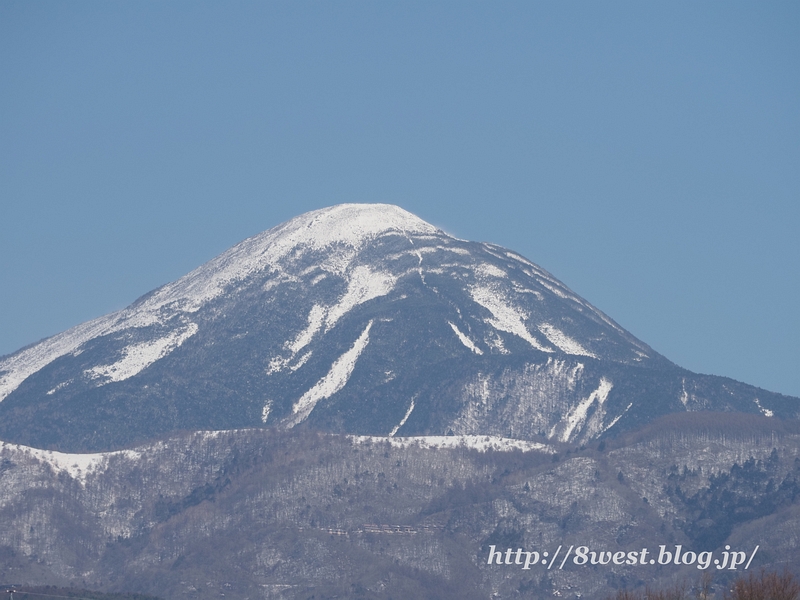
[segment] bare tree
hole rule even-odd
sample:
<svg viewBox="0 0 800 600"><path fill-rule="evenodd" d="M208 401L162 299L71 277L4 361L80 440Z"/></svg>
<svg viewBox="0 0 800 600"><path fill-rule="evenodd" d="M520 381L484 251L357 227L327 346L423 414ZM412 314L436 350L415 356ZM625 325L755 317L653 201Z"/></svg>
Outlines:
<svg viewBox="0 0 800 600"><path fill-rule="evenodd" d="M748 577L741 577L735 580L730 591L725 593L724 600L797 600L800 596L800 584L791 573L785 571L781 574L762 570L758 576L751 572Z"/></svg>

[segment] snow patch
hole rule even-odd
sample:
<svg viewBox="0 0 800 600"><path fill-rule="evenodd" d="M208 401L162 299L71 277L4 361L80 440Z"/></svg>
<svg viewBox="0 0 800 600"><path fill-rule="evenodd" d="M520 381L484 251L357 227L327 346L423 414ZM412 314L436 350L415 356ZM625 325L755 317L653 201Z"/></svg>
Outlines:
<svg viewBox="0 0 800 600"><path fill-rule="evenodd" d="M431 246L414 246L412 249L387 255L386 258L387 261L396 261L403 258L411 256L415 256L420 260L420 255L429 254L434 254L442 252L448 252L461 255L470 255L470 252L466 249L454 247L444 246L438 244ZM436 238L437 243L441 241L441 238Z"/></svg>
<svg viewBox="0 0 800 600"><path fill-rule="evenodd" d="M418 258L418 265L417 270L423 285L427 285L425 279L424 274L422 268L423 258L422 253L418 250L414 250L414 252Z"/></svg>
<svg viewBox="0 0 800 600"><path fill-rule="evenodd" d="M113 314L93 320L56 335L0 361L0 401L4 400L12 392L28 377L40 370L56 359L77 350L82 344L91 339L107 333L116 323L119 318L120 313Z"/></svg>
<svg viewBox="0 0 800 600"><path fill-rule="evenodd" d="M682 391L680 399L685 408L688 410L688 404L689 396L685 387L685 383L686 381L684 377L682 380Z"/></svg>
<svg viewBox="0 0 800 600"><path fill-rule="evenodd" d="M457 254L469 256L472 253L468 250L463 248L446 246L439 246L440 249Z"/></svg>
<svg viewBox="0 0 800 600"><path fill-rule="evenodd" d="M369 332L373 322L371 319L368 324L353 346L335 361L327 374L302 396L292 408L293 416L288 423L288 427L293 427L307 418L319 401L329 397L341 390L347 383L355 367L357 360L369 341Z"/></svg>
<svg viewBox="0 0 800 600"><path fill-rule="evenodd" d="M480 276L484 277L507 278L507 273L501 269L489 263L480 263L475 269L476 274Z"/></svg>
<svg viewBox="0 0 800 600"><path fill-rule="evenodd" d="M315 304L310 311L308 318L308 326L298 334L295 339L287 346L294 356L311 341L313 337L322 326L325 315L325 308L320 305Z"/></svg>
<svg viewBox="0 0 800 600"><path fill-rule="evenodd" d="M577 301L575 297L569 294L561 289L557 285L549 283L541 277L536 277L541 285L557 296L563 299L568 299Z"/></svg>
<svg viewBox="0 0 800 600"><path fill-rule="evenodd" d="M68 385L74 380L70 379L57 385L46 393L48 395L52 395L58 391L64 388Z"/></svg>
<svg viewBox="0 0 800 600"><path fill-rule="evenodd" d="M553 352L553 350L542 345L528 331L524 323L528 316L523 311L506 303L499 291L490 287L476 285L469 288L470 295L474 301L488 310L494 316L486 322L496 329L517 335L530 344L535 349L546 352Z"/></svg>
<svg viewBox="0 0 800 600"><path fill-rule="evenodd" d="M510 352L505 346L502 338L496 332L492 332L492 336L488 340L484 337L484 342L489 346L501 354L506 355L510 354Z"/></svg>
<svg viewBox="0 0 800 600"><path fill-rule="evenodd" d="M621 414L616 417L603 429L603 434L607 431L617 423L627 412L633 405L632 401L625 409Z"/></svg>
<svg viewBox="0 0 800 600"><path fill-rule="evenodd" d="M7 450L18 452L49 465L57 471L65 472L71 477L83 483L89 475L106 467L109 459L115 456L123 456L132 460L138 460L143 453L129 450L99 453L75 454L44 450L0 441L0 451Z"/></svg>
<svg viewBox="0 0 800 600"><path fill-rule="evenodd" d="M142 343L129 346L123 350L124 355L122 359L112 364L96 366L83 372L93 379L104 378L100 385L125 380L137 374L150 365L163 358L180 346L198 331L198 325L190 322L187 326L176 330L164 337Z"/></svg>
<svg viewBox="0 0 800 600"><path fill-rule="evenodd" d="M449 321L447 322L451 327L463 345L476 354L481 355L483 354L483 351L474 344L471 339L461 332L455 324Z"/></svg>
<svg viewBox="0 0 800 600"><path fill-rule="evenodd" d="M597 401L598 407L602 407L607 398L610 391L613 387L613 383L602 376L599 386L585 399L572 408L564 420L554 426L550 434L549 438L556 437L560 441L565 442L569 441L575 431L580 429L586 421L588 411L591 405ZM558 434L558 429L562 430Z"/></svg>
<svg viewBox="0 0 800 600"><path fill-rule="evenodd" d="M266 375L272 375L282 370L287 367L291 359L279 356L271 358L265 371Z"/></svg>
<svg viewBox="0 0 800 600"><path fill-rule="evenodd" d="M768 417L772 417L774 416L774 412L772 410L764 408L760 403L758 398L755 398L754 401L758 408L762 413L764 416Z"/></svg>
<svg viewBox="0 0 800 600"><path fill-rule="evenodd" d="M594 358L598 358L595 354L587 350L578 342L550 324L545 323L538 326L538 328L546 337L550 342L567 354L587 356Z"/></svg>
<svg viewBox="0 0 800 600"><path fill-rule="evenodd" d="M412 398L409 408L402 419L398 425L394 427L392 431L390 432L389 437L393 437L401 427L405 424L412 412L415 406L415 400Z"/></svg>
<svg viewBox="0 0 800 600"><path fill-rule="evenodd" d="M528 289L516 282L512 282L513 287L515 292L522 294L530 294L535 296L537 300L543 300L544 296L540 291Z"/></svg>
<svg viewBox="0 0 800 600"><path fill-rule="evenodd" d="M292 372L294 372L301 368L305 364L312 354L312 351L308 351L299 358L297 362L289 367Z"/></svg>
<svg viewBox="0 0 800 600"><path fill-rule="evenodd" d="M557 451L545 444L523 440L507 438L496 436L469 435L437 436L386 437L382 436L363 436L351 435L347 437L356 443L390 443L393 447L406 448L415 446L425 449L440 449L465 448L475 449L481 452L485 452L489 450L498 451L505 451L520 450L524 452L529 451L538 451L553 454Z"/></svg>
<svg viewBox="0 0 800 600"><path fill-rule="evenodd" d="M347 290L335 305L331 307L327 307L317 304L313 306L308 316L308 324L302 331L298 333L294 340L286 342L283 347L290 351L289 357L281 356L272 357L266 370L268 376L288 368L294 371L301 367L309 356L302 357L296 365L290 366L291 362L300 350L307 346L324 325L326 333L346 314L355 307L368 301L387 294L394 288L396 277L388 273L380 271L373 271L367 266L359 266L352 270L349 278Z"/></svg>
<svg viewBox="0 0 800 600"><path fill-rule="evenodd" d="M336 323L343 316L353 308L370 300L388 294L394 287L396 278L389 273L378 271L373 271L367 266L359 266L352 270L348 283L348 289L336 305L329 309L325 321L325 330L329 331Z"/></svg>
<svg viewBox="0 0 800 600"><path fill-rule="evenodd" d="M262 415L261 419L263 423L266 423L270 414L272 406L272 401L268 400L265 404L262 409Z"/></svg>
<svg viewBox="0 0 800 600"><path fill-rule="evenodd" d="M536 265L530 261L520 255L513 252L505 252L505 255L524 264L529 266L536 267Z"/></svg>

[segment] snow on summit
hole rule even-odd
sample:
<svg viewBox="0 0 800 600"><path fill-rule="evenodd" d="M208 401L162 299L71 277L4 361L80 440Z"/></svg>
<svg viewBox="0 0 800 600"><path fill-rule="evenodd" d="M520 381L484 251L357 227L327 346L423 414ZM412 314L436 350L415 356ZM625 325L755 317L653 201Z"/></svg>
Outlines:
<svg viewBox="0 0 800 600"><path fill-rule="evenodd" d="M288 342L291 357L275 357L269 372L280 371L320 330L329 331L346 314L366 302L387 295L410 270L391 272L382 266L354 263L360 251L383 235L405 236L418 262L413 271L426 286L426 274L456 273L466 268L472 271L475 282L464 288L474 301L492 314L487 323L499 332L511 333L527 341L534 349L550 353L554 351L550 344L567 353L595 357L595 353L552 324L528 324L528 311L510 298L511 289L522 290L541 300L548 291L561 298L567 295L562 285L530 262L513 255L513 260L524 265L526 273L532 268L535 285L529 290L531 282L520 284L494 259L509 260L494 245L480 244L490 255L488 260L473 258L465 243L451 237L406 210L389 204L343 204L309 212L243 241L183 277L156 290L125 309L68 330L0 361L0 402L29 377L63 355L80 353L86 343L99 337L152 328L160 329L150 337L127 345L113 360L85 367L83 372L99 384L125 380L168 355L199 330L192 315L227 291L258 274L266 278L265 291L287 281L297 281L300 274L294 266L298 258L310 254L312 263L325 274L316 276L315 283L327 274L346 280L346 292L333 304L315 304L305 329ZM481 351L467 339L453 320L448 323L471 352L480 355ZM63 382L56 382L50 390L63 389ZM503 345L499 337L494 345Z"/></svg>
<svg viewBox="0 0 800 600"><path fill-rule="evenodd" d="M81 345L96 337L130 329L162 324L176 315L195 313L207 303L220 295L231 285L263 270L282 271L281 261L296 250L313 251L337 250L329 254L327 264L332 271L343 272L349 265L349 258L369 242L386 233L409 234L433 234L440 232L435 227L397 206L385 204L342 204L303 214L242 242L181 278L160 288L128 308L77 326L0 360L0 403L27 378L60 357L78 350ZM137 373L137 369L120 362L120 368L113 369L113 380L120 380ZM181 344L170 343L152 354L159 359ZM88 373L111 376L106 365L96 365ZM124 353L127 357L139 355L141 348L159 346L154 343L130 349ZM185 339L183 332L166 335L163 339ZM136 360L143 369L154 361ZM332 313L328 319L334 319L338 313Z"/></svg>
<svg viewBox="0 0 800 600"><path fill-rule="evenodd" d="M261 235L273 237L271 243L284 249L300 246L322 249L338 244L344 244L357 249L370 240L389 232L405 234L436 234L439 230L411 213L393 205L383 204L344 204L303 214L274 229L270 230Z"/></svg>
<svg viewBox="0 0 800 600"><path fill-rule="evenodd" d="M383 204L345 204L306 213L243 241L179 279L150 292L126 308L71 329L0 360L0 440L67 451L117 449L150 437L188 428L227 429L264 426L313 428L357 435L487 435L528 440L552 438L565 442L585 441L644 420L647 415L700 406L681 397L709 398L708 382L697 381L628 333L542 268L498 245L456 239L399 207ZM754 399L747 390L722 396L726 410L734 400L751 412L781 416L780 406L766 393Z"/></svg>
<svg viewBox="0 0 800 600"><path fill-rule="evenodd" d="M472 272L473 284L458 286L492 316L485 321L498 332L519 336L537 350L552 353L551 343L566 353L595 357L595 353L552 324L528 323L528 311L511 298L512 290L528 292L541 301L547 291L559 297L567 296L556 279L546 280L546 272L513 254L512 261L523 264L525 273L534 268L533 281L521 284L511 278L511 273L494 262L509 260L494 245L480 244L489 256L479 260L466 246L470 243L457 240L402 208L386 204L344 204L308 212L242 242L172 283L166 284L125 309L68 330L0 361L0 402L30 377L58 358L70 354L77 355L90 340L154 328L155 332L130 343L104 362L83 367L83 373L98 385L126 380L173 352L201 328L194 316L203 306L259 274L266 292L288 281L298 281L303 274L295 266L299 257L310 256L310 262L320 271L314 283L329 275L346 281L346 292L334 303L315 303L305 328L285 343L291 356L274 356L266 373L280 372L321 331L326 334L346 314L362 304L389 294L403 277L409 277L411 270L392 271L388 264L409 251L418 259L413 271L427 287L426 274L463 273L465 268ZM354 262L364 248L386 234L408 238L409 249L388 257L382 266ZM463 334L455 320L447 323L470 351L480 356L483 351ZM54 392L67 386L65 381L55 382L50 390ZM502 347L503 341L498 337L490 345ZM303 367L300 362L291 369Z"/></svg>
<svg viewBox="0 0 800 600"><path fill-rule="evenodd" d="M243 241L175 282L160 289L146 302L154 308L175 302L187 310L194 310L223 292L226 286L263 270L282 270L281 262L293 252L336 250L332 254L346 257L333 271L343 271L349 262L346 258L361 249L364 245L378 237L391 232L401 234L436 234L438 229L398 206L382 204L343 204L306 213L276 227ZM335 259L328 262L335 265Z"/></svg>

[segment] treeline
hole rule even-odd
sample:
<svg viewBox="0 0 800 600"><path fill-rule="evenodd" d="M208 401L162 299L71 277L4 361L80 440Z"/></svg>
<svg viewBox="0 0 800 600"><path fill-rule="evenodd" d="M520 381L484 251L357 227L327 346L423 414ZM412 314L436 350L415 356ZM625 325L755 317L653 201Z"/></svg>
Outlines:
<svg viewBox="0 0 800 600"><path fill-rule="evenodd" d="M681 486L688 480L697 476L694 472L684 469L683 473L671 472L663 489L674 504L682 503L695 518L684 525L683 530L698 547L719 547L738 524L757 519L774 513L779 509L795 503L800 497L800 459L795 459L791 469L787 474L781 467L777 449L773 449L771 456L766 460L757 460L752 457L741 466L735 463L729 471L723 471L710 477L708 486L702 488L692 495L685 494ZM713 527L703 527L708 522L714 523Z"/></svg>

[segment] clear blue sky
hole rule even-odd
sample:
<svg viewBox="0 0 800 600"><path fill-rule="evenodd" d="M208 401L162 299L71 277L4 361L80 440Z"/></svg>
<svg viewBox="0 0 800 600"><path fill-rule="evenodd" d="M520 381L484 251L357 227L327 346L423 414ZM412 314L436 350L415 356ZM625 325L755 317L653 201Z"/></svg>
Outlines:
<svg viewBox="0 0 800 600"><path fill-rule="evenodd" d="M800 2L14 2L0 2L0 355L125 305L158 285L175 279L242 239L308 210L343 202L394 202L459 237L502 244L537 262L668 358L692 370L723 375L800 397Z"/></svg>

